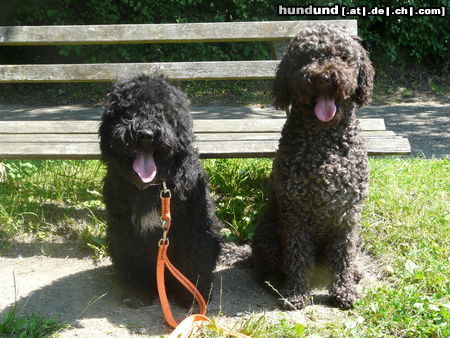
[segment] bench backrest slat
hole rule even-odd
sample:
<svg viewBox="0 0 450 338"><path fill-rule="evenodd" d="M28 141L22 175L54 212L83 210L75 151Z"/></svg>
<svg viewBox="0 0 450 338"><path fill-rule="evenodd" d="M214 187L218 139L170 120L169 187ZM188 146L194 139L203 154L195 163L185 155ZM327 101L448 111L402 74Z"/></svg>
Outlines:
<svg viewBox="0 0 450 338"><path fill-rule="evenodd" d="M270 41L285 40L293 37L300 29L328 22L322 19L315 21L279 21L257 22L191 23L179 24L145 24L111 25L31 26L6 26L0 27L0 45L56 45L79 44L111 44L134 43L172 43L250 41ZM352 34L357 35L357 25L356 20L333 20L332 25L344 28Z"/></svg>
<svg viewBox="0 0 450 338"><path fill-rule="evenodd" d="M160 73L171 79L182 80L245 79L265 79L274 77L276 67L280 61L274 60L266 61L227 61L205 62L185 62L163 63L126 63L104 64L65 64L43 65L10 65L0 66L0 83L29 82L91 82L114 81L118 79L136 75L143 72L148 73Z"/></svg>
<svg viewBox="0 0 450 338"><path fill-rule="evenodd" d="M344 28L352 34L357 35L357 20L318 20L316 21L290 21L244 22L168 24L101 25L57 26L0 26L0 46L27 45L107 44L144 43L177 43L210 42L268 41L274 44L290 39L302 28L313 27L323 23L331 24L335 27ZM0 83L35 82L87 82L112 81L144 72L149 73L160 72L170 79L183 80L218 80L241 79L262 79L273 78L278 60L270 61L237 61L215 62L187 62L165 63L77 64L27 65L0 65Z"/></svg>

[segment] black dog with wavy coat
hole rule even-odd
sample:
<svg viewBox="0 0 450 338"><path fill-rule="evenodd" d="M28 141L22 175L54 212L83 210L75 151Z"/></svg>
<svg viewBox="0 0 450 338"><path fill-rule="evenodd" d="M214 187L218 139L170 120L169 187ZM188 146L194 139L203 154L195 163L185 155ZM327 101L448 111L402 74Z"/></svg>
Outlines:
<svg viewBox="0 0 450 338"><path fill-rule="evenodd" d="M134 78L118 82L108 98L99 129L101 157L107 168L103 191L107 214L107 239L109 251L116 270L128 288L133 300L140 299L146 304L156 296L156 267L157 245L162 233L160 218L160 192L164 180L172 193L171 207L172 225L169 235L170 243L168 255L172 263L197 286L202 296L207 297L210 291L213 272L219 252L220 230L221 224L215 215L214 208L207 186L207 180L201 165L198 152L194 147L193 121L189 111L189 100L185 94L162 78L141 75ZM192 296L172 278L166 276L168 292L182 305L192 304Z"/></svg>
<svg viewBox="0 0 450 338"><path fill-rule="evenodd" d="M323 25L315 29L305 29L293 38L277 70L273 88L274 105L288 111L288 119L283 129L271 176L266 211L257 225L252 245L253 255L257 271L262 279L277 282L287 300L298 309L307 304L311 268L317 259L325 258L329 263L332 279L329 291L333 300L342 308L350 308L358 297L356 286L361 276L355 261L360 249L359 225L362 203L367 196L368 178L367 156L355 109L369 102L372 92L374 71L366 52L360 44L358 39L341 30Z"/></svg>

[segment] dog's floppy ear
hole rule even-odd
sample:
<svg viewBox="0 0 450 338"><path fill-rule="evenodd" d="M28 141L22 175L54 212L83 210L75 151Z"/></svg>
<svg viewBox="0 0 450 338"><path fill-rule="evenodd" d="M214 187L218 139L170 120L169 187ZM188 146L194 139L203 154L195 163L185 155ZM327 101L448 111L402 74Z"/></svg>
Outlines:
<svg viewBox="0 0 450 338"><path fill-rule="evenodd" d="M112 129L113 129L112 125L117 115L117 112L120 111L120 94L116 91L107 94L106 102L101 116L98 133L100 138L100 145L102 152L102 158L110 151L111 145Z"/></svg>
<svg viewBox="0 0 450 338"><path fill-rule="evenodd" d="M289 63L288 59L285 54L278 66L276 71L276 75L273 82L272 94L273 98L273 104L276 108L286 110L291 103L291 91L289 83L289 74L292 70Z"/></svg>
<svg viewBox="0 0 450 338"><path fill-rule="evenodd" d="M369 103L372 97L373 83L375 71L367 54L365 50L361 46L361 57L359 69L358 80L358 86L352 99L360 106Z"/></svg>
<svg viewBox="0 0 450 338"><path fill-rule="evenodd" d="M117 104L119 100L119 94L114 92L111 92L107 94L106 104L105 104L103 113L103 117L105 117L112 114L116 110Z"/></svg>

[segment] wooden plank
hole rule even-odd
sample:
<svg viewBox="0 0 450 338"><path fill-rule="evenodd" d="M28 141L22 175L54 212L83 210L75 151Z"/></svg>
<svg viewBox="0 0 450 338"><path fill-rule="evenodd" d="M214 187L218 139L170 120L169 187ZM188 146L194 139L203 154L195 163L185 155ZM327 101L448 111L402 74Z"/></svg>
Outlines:
<svg viewBox="0 0 450 338"><path fill-rule="evenodd" d="M76 134L97 133L98 131L99 121L0 121L0 134Z"/></svg>
<svg viewBox="0 0 450 338"><path fill-rule="evenodd" d="M373 156L382 155L408 155L411 153L411 149L410 144L407 138L399 137L394 138L366 138L366 146L368 154Z"/></svg>
<svg viewBox="0 0 450 338"><path fill-rule="evenodd" d="M286 120L285 118L250 118L246 119L194 119L194 132L198 133L203 132L281 132ZM361 129L367 131L382 131L387 130L383 118L368 118L366 119L359 119ZM267 115L271 115L271 113L267 111ZM273 107L273 112L277 111ZM0 125L0 133L1 131L1 123Z"/></svg>
<svg viewBox="0 0 450 338"><path fill-rule="evenodd" d="M255 132L246 131L248 132L234 133L197 133L196 137L198 141L208 141L233 140L237 141L244 140L279 140L281 136L280 132L264 133ZM394 132L390 131L362 131L361 134L363 136L367 139L370 138L394 138L399 137ZM1 135L0 138L1 141Z"/></svg>
<svg viewBox="0 0 450 338"><path fill-rule="evenodd" d="M0 83L33 82L110 82L123 78L127 78L141 73L156 74L163 74L170 79L185 80L250 79L266 79L273 78L279 61L275 60L266 60L262 61L221 61L199 62L172 62L156 63L122 63L100 64L56 64L22 65L0 65Z"/></svg>
<svg viewBox="0 0 450 338"><path fill-rule="evenodd" d="M225 158L270 157L274 157L278 146L278 141L243 141L239 142L231 141L222 141L212 142L199 142L198 145L200 153L202 158ZM380 155L408 155L411 151L408 140L403 138L392 138L388 139L366 139L366 146L368 154L373 156Z"/></svg>
<svg viewBox="0 0 450 338"><path fill-rule="evenodd" d="M7 159L98 159L100 154L99 145L98 143L60 143L56 144L52 143L4 143L0 145L0 158Z"/></svg>
<svg viewBox="0 0 450 338"><path fill-rule="evenodd" d="M396 137L398 136L392 131L382 130L378 131L368 130L362 130L361 133L365 138L374 138L381 137L385 138Z"/></svg>
<svg viewBox="0 0 450 338"><path fill-rule="evenodd" d="M360 125L361 130L372 131L377 131L386 130L384 119L380 118L369 118L367 119L359 119Z"/></svg>
<svg viewBox="0 0 450 338"><path fill-rule="evenodd" d="M357 35L357 20L318 20L316 21L278 21L256 22L229 22L162 24L98 25L37 26L6 26L0 27L0 45L56 45L79 44L107 44L130 43L172 43L250 41L267 41L280 40L293 37L301 29L311 27L324 23L347 29L353 35Z"/></svg>
<svg viewBox="0 0 450 338"><path fill-rule="evenodd" d="M60 143L98 143L99 141L97 134L93 133L87 134L0 134L0 143Z"/></svg>
<svg viewBox="0 0 450 338"><path fill-rule="evenodd" d="M93 133L87 134L0 134L0 143L82 143L98 143L99 141L97 134ZM244 132L240 133L202 133L196 134L196 141L232 141L255 140L279 140L280 136L280 132L264 133L255 133ZM384 138L395 138L397 137L393 131L362 131L362 134L366 139L371 138L379 139Z"/></svg>
<svg viewBox="0 0 450 338"><path fill-rule="evenodd" d="M7 159L92 159L99 158L100 153L98 142L82 143L44 143L0 143L0 158ZM237 142L233 140L221 141L211 141L197 142L200 153L203 158L240 157L273 157L276 151L278 144L278 140L263 140L241 141ZM411 150L408 140L404 138L399 137L395 138L376 138L366 139L366 145L369 155L404 155L409 154Z"/></svg>
<svg viewBox="0 0 450 338"><path fill-rule="evenodd" d="M276 132L280 133L286 119L233 119L225 120L227 119L207 120L202 119L200 120L194 120L194 132L199 134L202 133L210 133L233 132L237 133L246 132L256 132L261 133Z"/></svg>
<svg viewBox="0 0 450 338"><path fill-rule="evenodd" d="M76 134L97 133L99 121L0 121L0 134ZM213 119L209 120L201 119L194 120L194 131L196 134L205 133L216 133L247 132L261 133L280 132L285 122L285 119L251 119ZM360 123L362 130L369 131L382 131L386 129L383 119L360 119Z"/></svg>

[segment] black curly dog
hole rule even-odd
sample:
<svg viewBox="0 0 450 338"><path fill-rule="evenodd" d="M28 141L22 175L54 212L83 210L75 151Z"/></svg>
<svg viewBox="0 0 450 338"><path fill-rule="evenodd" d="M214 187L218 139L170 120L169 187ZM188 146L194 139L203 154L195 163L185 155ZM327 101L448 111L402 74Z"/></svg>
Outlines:
<svg viewBox="0 0 450 338"><path fill-rule="evenodd" d="M274 105L288 111L288 119L283 129L270 180L266 210L256 227L252 247L255 266L261 278L277 283L286 299L296 308L303 308L308 302L308 292L311 267L320 258L328 262L332 278L329 294L340 308L351 308L358 296L356 286L362 276L354 261L360 249L359 225L362 203L367 196L368 180L367 154L355 113L356 107L368 103L372 94L374 70L366 52L360 44L358 38L349 35L343 31L323 25L315 29L305 29L293 38L277 69L273 87Z"/></svg>
<svg viewBox="0 0 450 338"><path fill-rule="evenodd" d="M162 235L160 216L160 191L164 180L172 193L171 205L172 225L169 235L170 245L168 251L169 260L197 286L201 294L207 299L211 286L212 276L219 250L221 224L215 215L214 208L207 186L207 181L199 159L199 155L193 144L193 122L189 110L189 101L186 95L161 77L140 75L134 78L118 82L108 98L99 129L101 157L107 168L103 191L107 214L107 243L114 266L128 288L133 305L137 301L147 305L156 295L156 265L157 245ZM171 276L166 275L167 289L182 306L192 305L192 296Z"/></svg>

